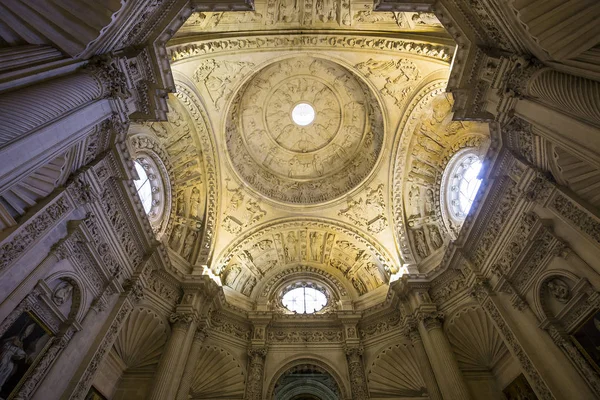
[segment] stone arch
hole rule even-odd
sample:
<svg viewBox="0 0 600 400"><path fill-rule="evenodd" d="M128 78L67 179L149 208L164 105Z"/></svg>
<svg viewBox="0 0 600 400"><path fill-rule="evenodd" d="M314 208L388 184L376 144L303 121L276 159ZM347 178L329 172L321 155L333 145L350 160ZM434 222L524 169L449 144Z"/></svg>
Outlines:
<svg viewBox="0 0 600 400"><path fill-rule="evenodd" d="M214 242L219 208L220 178L220 171L215 141L214 129L194 88L186 81L176 81L177 91L175 95L184 107L192 120L196 133L196 144L202 155L201 159L205 175L206 204L202 226L202 237L197 248L197 256L194 257L197 264L208 264L212 258L214 250Z"/></svg>
<svg viewBox="0 0 600 400"><path fill-rule="evenodd" d="M400 122L394 139L391 181L391 199L394 226L396 227L395 237L400 253L405 261L411 264L430 259L432 255L437 253L449 240L449 233L454 231L454 227L447 227L442 221L440 202L440 190L442 174L448 161L456 152L465 147L485 148L489 142L489 131L485 126L470 122L452 121L452 111L453 101L445 92L446 80L440 73L434 73L428 76L429 82L424 83L409 102Z"/></svg>
<svg viewBox="0 0 600 400"><path fill-rule="evenodd" d="M580 278L572 272L565 270L552 269L543 272L537 279L533 286L533 309L542 322L550 321L554 319L562 307L566 306L572 295L572 291ZM549 292L548 283L558 279L562 282L554 282L558 290L562 290L564 294L562 299L552 299Z"/></svg>
<svg viewBox="0 0 600 400"><path fill-rule="evenodd" d="M53 281L60 280L68 282L73 287L73 291L71 295L71 306L67 317L76 321L81 322L85 316L87 310L84 306L88 304L90 295L89 290L76 273L69 271L61 271L50 275L43 280L50 285Z"/></svg>
<svg viewBox="0 0 600 400"><path fill-rule="evenodd" d="M234 356L222 348L215 346L202 346L198 356L198 360L192 381L189 395L193 399L217 398L238 399L242 399L244 395L246 376L244 368Z"/></svg>
<svg viewBox="0 0 600 400"><path fill-rule="evenodd" d="M275 370L271 377L265 380L265 382L269 382L267 386L265 398L272 399L274 395L276 385L280 378L288 371L294 368L305 366L319 369L326 373L333 378L340 392L341 399L350 399L351 397L349 388L343 384L348 380L342 379L342 375L323 357L311 354L310 356L293 359L293 357L284 360L279 368Z"/></svg>
<svg viewBox="0 0 600 400"><path fill-rule="evenodd" d="M345 287L354 287L359 296L387 283L391 274L397 272L399 268L387 251L378 242L362 231L343 223L326 219L309 218L303 219L287 218L276 220L260 225L232 243L222 251L215 264L213 272L224 278L222 283L255 300L262 289L265 276L282 270L291 265L309 265L317 270L335 271L334 275L338 280L347 281ZM315 245L311 246L308 238L315 232ZM230 274L235 267L236 275Z"/></svg>
<svg viewBox="0 0 600 400"><path fill-rule="evenodd" d="M378 354L367 371L367 378L370 395L373 397L388 397L392 396L405 397L421 397L427 393L426 386L422 376L415 351L411 344L405 343L401 343L386 348Z"/></svg>

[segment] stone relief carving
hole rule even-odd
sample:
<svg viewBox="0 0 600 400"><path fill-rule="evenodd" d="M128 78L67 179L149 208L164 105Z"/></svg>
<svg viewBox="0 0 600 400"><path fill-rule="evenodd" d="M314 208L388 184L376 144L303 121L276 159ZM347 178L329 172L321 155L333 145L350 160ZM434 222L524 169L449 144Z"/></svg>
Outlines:
<svg viewBox="0 0 600 400"><path fill-rule="evenodd" d="M73 286L67 281L61 281L57 286L54 291L52 295L52 300L56 305L60 306L67 302L70 298L72 294L73 290Z"/></svg>
<svg viewBox="0 0 600 400"><path fill-rule="evenodd" d="M391 98L394 102L396 106L401 107L414 88L417 81L421 78L421 74L418 68L412 61L405 59L375 60L371 58L367 61L356 64L355 68L364 73L365 76L373 81L379 89L381 93Z"/></svg>
<svg viewBox="0 0 600 400"><path fill-rule="evenodd" d="M395 39L363 37L357 35L347 36L324 35L320 36L305 35L285 36L259 36L236 40L220 39L203 41L202 45L194 44L170 48L169 52L172 62L203 54L212 54L222 51L232 51L246 49L291 47L296 48L320 46L329 46L333 43L341 49L368 49L393 52L406 52L439 59L445 61L450 61L452 51L446 47Z"/></svg>
<svg viewBox="0 0 600 400"><path fill-rule="evenodd" d="M211 59L206 59L199 65L194 73L194 80L204 85L217 111L219 111L232 93L235 82L248 73L254 68L254 64L249 62L245 62L227 61Z"/></svg>
<svg viewBox="0 0 600 400"><path fill-rule="evenodd" d="M347 200L347 207L339 211L338 215L346 217L359 226L365 227L370 232L374 234L378 234L388 226L386 215L387 210L385 204L383 191L384 185L380 184L375 188L367 188L366 198L363 202L363 196L356 200Z"/></svg>
<svg viewBox="0 0 600 400"><path fill-rule="evenodd" d="M279 329L269 330L267 334L267 341L277 343L295 343L314 342L318 343L329 342L342 342L343 339L341 330L337 329L302 330L292 329L287 328L285 329Z"/></svg>
<svg viewBox="0 0 600 400"><path fill-rule="evenodd" d="M333 199L357 186L372 170L380 154L383 138L383 115L368 89L346 69L330 61L309 57L303 57L279 61L264 68L248 82L234 101L227 123L226 133L227 149L236 173L252 188L273 200L294 204L313 204ZM307 103L315 110L315 120L304 126L296 124L291 117L291 110L299 103Z"/></svg>
<svg viewBox="0 0 600 400"><path fill-rule="evenodd" d="M567 283L563 280L559 278L555 278L545 283L551 295L558 301L562 303L567 303L570 298L570 289Z"/></svg>
<svg viewBox="0 0 600 400"><path fill-rule="evenodd" d="M233 189L229 188L230 179L226 178L226 188L229 193L228 201L228 205L225 211L225 216L222 222L222 227L228 232L232 234L239 234L245 228L253 226L267 215L267 212L261 207L259 202L247 195L241 187L237 187Z"/></svg>
<svg viewBox="0 0 600 400"><path fill-rule="evenodd" d="M250 293L258 280L275 268L281 268L283 273L285 265L306 266L301 268L314 268L315 272L333 267L339 270L361 295L388 282L391 273L392 263L384 260L388 257L357 239L361 236L354 234L350 235L334 225L315 223L308 221L295 221L293 222L276 224L269 228L264 228L237 243L232 244L217 263L215 273L221 276L221 282L239 291ZM269 285L262 289L267 290Z"/></svg>

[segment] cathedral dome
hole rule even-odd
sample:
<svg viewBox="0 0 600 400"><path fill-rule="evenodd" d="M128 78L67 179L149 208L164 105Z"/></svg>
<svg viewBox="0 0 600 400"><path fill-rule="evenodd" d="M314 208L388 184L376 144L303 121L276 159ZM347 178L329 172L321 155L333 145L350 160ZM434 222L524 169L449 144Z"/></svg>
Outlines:
<svg viewBox="0 0 600 400"><path fill-rule="evenodd" d="M235 171L252 189L274 201L290 204L316 204L330 201L347 193L358 186L372 171L379 157L384 137L383 116L376 100L366 85L347 69L331 61L307 56L272 63L255 74L242 88L234 100L227 121L227 149Z"/></svg>

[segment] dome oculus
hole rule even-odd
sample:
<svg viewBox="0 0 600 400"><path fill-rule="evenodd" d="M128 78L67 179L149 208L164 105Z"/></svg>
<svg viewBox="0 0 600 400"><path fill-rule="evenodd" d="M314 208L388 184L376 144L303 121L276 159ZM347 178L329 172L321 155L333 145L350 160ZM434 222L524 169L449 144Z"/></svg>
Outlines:
<svg viewBox="0 0 600 400"><path fill-rule="evenodd" d="M228 154L236 172L250 188L275 201L290 204L306 205L323 203L339 197L358 186L371 173L380 155L384 137L383 117L377 101L366 85L345 68L331 61L306 56L284 60L271 64L253 76L238 93L232 104L227 122L226 135Z"/></svg>
<svg viewBox="0 0 600 400"><path fill-rule="evenodd" d="M305 126L310 124L314 121L315 117L315 110L310 104L306 103L299 103L293 108L292 113L292 119L297 125L301 126Z"/></svg>

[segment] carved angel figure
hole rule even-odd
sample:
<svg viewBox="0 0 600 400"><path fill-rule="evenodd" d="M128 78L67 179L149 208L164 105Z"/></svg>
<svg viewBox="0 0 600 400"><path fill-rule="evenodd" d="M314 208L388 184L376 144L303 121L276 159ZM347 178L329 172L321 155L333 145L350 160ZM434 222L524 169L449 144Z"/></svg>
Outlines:
<svg viewBox="0 0 600 400"><path fill-rule="evenodd" d="M555 278L547 283L547 287L554 298L558 301L562 303L567 303L570 298L570 290L567 284L563 280L558 278Z"/></svg>

